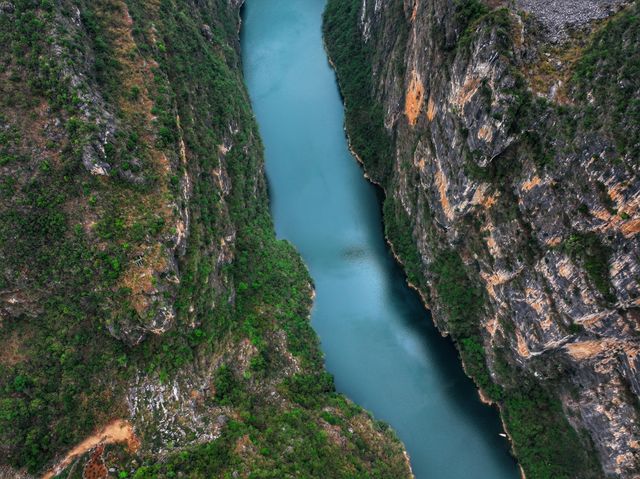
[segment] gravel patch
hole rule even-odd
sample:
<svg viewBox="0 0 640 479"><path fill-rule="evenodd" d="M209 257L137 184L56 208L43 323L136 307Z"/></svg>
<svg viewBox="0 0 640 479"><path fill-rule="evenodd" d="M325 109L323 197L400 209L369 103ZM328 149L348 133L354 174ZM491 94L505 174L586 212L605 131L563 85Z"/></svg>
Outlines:
<svg viewBox="0 0 640 479"><path fill-rule="evenodd" d="M567 39L568 31L586 25L592 21L605 18L617 12L624 6L630 3L630 0L516 0L516 4L519 9L531 14L537 18L549 32L549 40L556 43Z"/></svg>

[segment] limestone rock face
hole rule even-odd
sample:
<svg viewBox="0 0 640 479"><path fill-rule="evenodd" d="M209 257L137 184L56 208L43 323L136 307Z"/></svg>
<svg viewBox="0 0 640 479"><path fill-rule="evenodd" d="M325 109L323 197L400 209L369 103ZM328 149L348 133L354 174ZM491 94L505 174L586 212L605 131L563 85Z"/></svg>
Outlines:
<svg viewBox="0 0 640 479"><path fill-rule="evenodd" d="M495 364L504 360L537 379L561 401L563 413L572 425L597 452L603 473L611 477L637 477L640 457L639 375L640 249L640 182L638 154L614 140L615 124L585 122L589 109L604 118L615 108L591 82L580 78L585 53L606 42L607 27L637 8L626 1L568 1L464 2L411 0L361 1L357 21L360 41L370 53L372 98L382 105L384 127L391 141L390 174L374 177L411 221L411 235L417 247L434 319L443 332L449 331L448 313L434 288L432 267L438 248L455 248L486 294L486 304L479 322L492 380L501 382ZM613 76L596 80L612 88L626 88L629 101L639 96L636 83ZM627 45L638 41L627 29L619 41ZM460 6L473 4L482 12L472 16ZM607 68L603 58L590 79L598 79L597 68Z"/></svg>

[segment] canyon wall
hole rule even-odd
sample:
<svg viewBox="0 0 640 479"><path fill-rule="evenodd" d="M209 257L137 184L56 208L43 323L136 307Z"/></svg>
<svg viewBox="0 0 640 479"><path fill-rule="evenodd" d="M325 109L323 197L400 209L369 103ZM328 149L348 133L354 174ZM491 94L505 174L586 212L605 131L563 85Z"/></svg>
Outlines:
<svg viewBox="0 0 640 479"><path fill-rule="evenodd" d="M362 477L409 477L411 472L399 441L387 427L334 391L332 378L325 373L317 339L308 322L314 286L292 245L276 240L269 213L261 143L242 77L239 52L240 0L110 0L95 2L80 0L0 1L0 386L0 476L89 477L316 477L334 473Z"/></svg>
<svg viewBox="0 0 640 479"><path fill-rule="evenodd" d="M386 190L385 221L387 235L412 282L432 309L437 326L455 340L466 368L486 398L499 406L516 455L528 478L638 477L640 473L640 357L640 241L640 159L639 4L617 0L574 2L447 0L331 0L325 15L324 28L328 52L335 65L347 112L346 124L352 147L363 163L368 176Z"/></svg>

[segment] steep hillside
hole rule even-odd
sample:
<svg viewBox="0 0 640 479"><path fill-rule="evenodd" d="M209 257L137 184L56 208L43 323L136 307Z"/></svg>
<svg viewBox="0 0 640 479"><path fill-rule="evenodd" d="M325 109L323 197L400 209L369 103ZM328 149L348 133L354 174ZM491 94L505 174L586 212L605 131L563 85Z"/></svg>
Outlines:
<svg viewBox="0 0 640 479"><path fill-rule="evenodd" d="M466 369L480 387L485 398L499 405L516 454L528 478L638 477L640 473L640 338L640 210L640 8L637 3L613 0L568 1L394 0L330 0L324 22L325 38L345 100L350 141L370 177L386 189L385 214L386 232L412 281L432 309L437 326L455 340Z"/></svg>
<svg viewBox="0 0 640 479"><path fill-rule="evenodd" d="M239 1L215 0L60 0L17 0L0 3L0 411L0 477L48 473L48 477L331 477L407 477L410 473L401 445L388 429L334 391L331 377L324 373L317 338L307 322L313 289L303 263L289 244L275 240L268 209L260 143L241 75L238 51Z"/></svg>

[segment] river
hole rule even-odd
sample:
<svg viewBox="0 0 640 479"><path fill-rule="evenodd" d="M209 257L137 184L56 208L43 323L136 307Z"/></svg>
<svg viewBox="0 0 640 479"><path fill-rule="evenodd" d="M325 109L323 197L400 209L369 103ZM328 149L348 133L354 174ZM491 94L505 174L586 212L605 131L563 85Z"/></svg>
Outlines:
<svg viewBox="0 0 640 479"><path fill-rule="evenodd" d="M413 471L418 479L516 479L520 476L503 437L497 412L479 401L474 385L464 374L452 342L441 337L415 293L406 285L405 277L391 255L383 237L380 192L364 179L362 170L350 154L343 129L344 111L333 72L328 63L321 39L321 23L325 0L247 0L243 10L242 44L244 73L264 144L272 212L278 236L292 242L301 253L313 277L317 294L311 321L320 338L328 371L334 375L337 389L393 427L409 452Z"/></svg>

